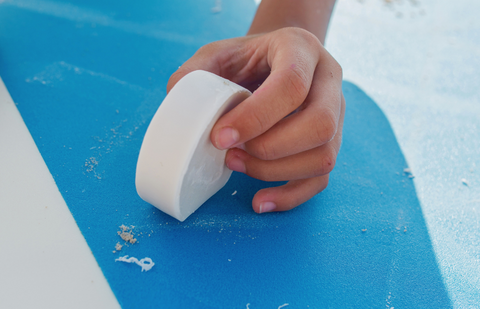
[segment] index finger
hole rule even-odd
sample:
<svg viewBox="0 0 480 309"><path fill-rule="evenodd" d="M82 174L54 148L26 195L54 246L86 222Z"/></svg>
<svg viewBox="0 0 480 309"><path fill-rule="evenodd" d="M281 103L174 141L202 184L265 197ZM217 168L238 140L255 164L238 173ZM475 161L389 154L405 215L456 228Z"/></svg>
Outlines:
<svg viewBox="0 0 480 309"><path fill-rule="evenodd" d="M317 38L304 30L293 30L289 32L278 33L262 44L268 44L267 61L271 68L271 72L263 84L248 98L228 113L218 120L211 132L211 140L214 146L220 149L235 147L262 134L301 105L307 97L312 81L315 69L318 62L321 45Z"/></svg>

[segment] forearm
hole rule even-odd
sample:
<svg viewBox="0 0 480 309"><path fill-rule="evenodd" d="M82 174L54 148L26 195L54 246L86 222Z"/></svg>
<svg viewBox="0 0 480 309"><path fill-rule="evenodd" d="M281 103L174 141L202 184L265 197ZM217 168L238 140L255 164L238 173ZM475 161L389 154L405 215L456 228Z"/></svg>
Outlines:
<svg viewBox="0 0 480 309"><path fill-rule="evenodd" d="M268 32L287 27L297 27L302 28L316 35L323 44L324 42L329 22L335 2L335 0L262 0L249 30L247 34L255 34Z"/></svg>

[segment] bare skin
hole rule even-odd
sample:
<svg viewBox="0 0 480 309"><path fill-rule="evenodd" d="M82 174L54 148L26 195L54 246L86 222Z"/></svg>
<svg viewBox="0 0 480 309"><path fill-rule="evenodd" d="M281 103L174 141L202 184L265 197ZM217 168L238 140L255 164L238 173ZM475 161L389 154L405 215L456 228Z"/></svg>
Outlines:
<svg viewBox="0 0 480 309"><path fill-rule="evenodd" d="M263 0L258 9L247 36L214 42L204 46L172 75L167 86L167 92L184 76L192 71L200 69L214 73L254 91L253 95L217 121L211 133L211 142L219 149L227 149L226 164L230 169L266 181L288 181L285 185L259 190L253 198L252 207L258 213L289 210L305 202L326 188L340 148L345 105L341 87L342 71L341 67L323 46L334 0Z"/></svg>

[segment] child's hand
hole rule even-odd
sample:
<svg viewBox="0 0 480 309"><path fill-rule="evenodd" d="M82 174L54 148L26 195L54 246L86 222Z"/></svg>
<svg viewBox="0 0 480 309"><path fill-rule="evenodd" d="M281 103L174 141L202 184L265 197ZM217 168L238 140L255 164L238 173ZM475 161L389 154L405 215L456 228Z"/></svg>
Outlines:
<svg viewBox="0 0 480 309"><path fill-rule="evenodd" d="M340 147L345 103L342 92L342 70L340 66L324 48L318 39L308 31L297 28L283 28L269 33L225 40L212 43L200 48L198 52L171 76L167 88L168 92L186 73L200 69L212 72L254 91L253 95L218 120L211 133L211 140L217 149L229 149L226 158L226 164L232 170L266 181L288 181L286 185L259 190L253 199L253 208L256 212L283 211L291 209L303 203L326 188L330 173L334 166Z"/></svg>

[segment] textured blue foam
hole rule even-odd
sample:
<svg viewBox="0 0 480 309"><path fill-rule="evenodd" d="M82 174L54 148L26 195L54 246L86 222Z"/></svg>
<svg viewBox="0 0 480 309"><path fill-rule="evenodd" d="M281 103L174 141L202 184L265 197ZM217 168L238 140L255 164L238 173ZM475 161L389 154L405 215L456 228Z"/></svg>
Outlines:
<svg viewBox="0 0 480 309"><path fill-rule="evenodd" d="M137 196L134 184L135 166L142 140L149 122L165 95L165 86L170 74L203 44L213 40L244 34L254 13L254 3L239 1L224 1L221 14L210 13L215 1L53 1L22 1L0 3L0 73L20 111L67 204L118 300L123 308L244 308L275 308L288 302L288 308L386 308L445 308L452 307L441 278L413 184L403 171L407 165L387 120L375 103L355 85L347 82L343 84L347 105L343 145L328 188L305 204L289 212L258 215L251 210L251 199L258 189L272 185L235 173L224 188L184 222L180 223L144 202ZM116 234L122 224L133 225L138 243L124 247L120 252L112 253L120 239ZM148 272L141 272L137 265L114 261L125 254L139 258L149 257L157 264Z"/></svg>

